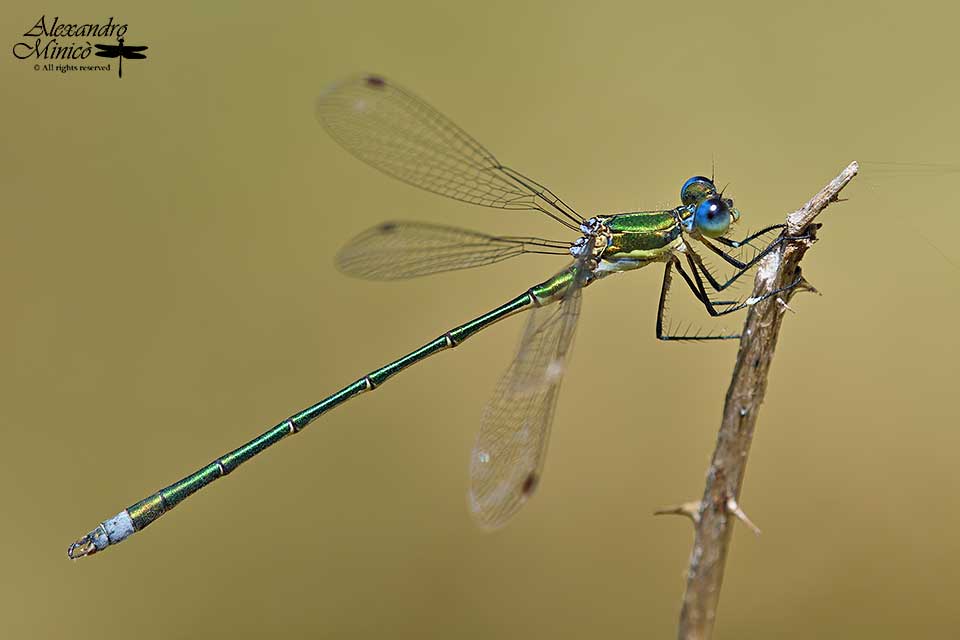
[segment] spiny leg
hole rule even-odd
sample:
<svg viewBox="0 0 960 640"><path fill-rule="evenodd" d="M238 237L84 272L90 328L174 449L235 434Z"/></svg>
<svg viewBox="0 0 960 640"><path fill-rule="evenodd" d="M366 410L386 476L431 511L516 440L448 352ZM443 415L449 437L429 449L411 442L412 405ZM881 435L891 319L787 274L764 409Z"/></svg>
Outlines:
<svg viewBox="0 0 960 640"><path fill-rule="evenodd" d="M657 313L656 326L656 338L665 341L693 341L736 339L741 337L737 334L703 335L691 335L684 333L673 334L664 331L663 325L666 312L668 293L672 282L671 269L675 262L681 275L694 295L699 301L703 302L701 296L693 282L682 269L678 260L674 257L666 262ZM713 305L736 304L735 302L712 302ZM708 300L707 304L712 304Z"/></svg>
<svg viewBox="0 0 960 640"><path fill-rule="evenodd" d="M752 258L745 262L734 257L722 249L716 246L705 237L698 238L699 241L710 249L714 253L721 257L724 261L738 269L742 270L748 268L754 264L760 259L783 241L783 236L778 236Z"/></svg>
<svg viewBox="0 0 960 640"><path fill-rule="evenodd" d="M773 230L786 228L785 223L778 223L780 224L771 225L756 232L738 241L722 237L716 238L717 242L732 248L739 248L750 243L753 240Z"/></svg>
<svg viewBox="0 0 960 640"><path fill-rule="evenodd" d="M722 284L708 269L701 258L693 249L688 246L688 256L692 255L704 277L712 288L716 291L723 291L735 282L775 248L783 242L784 237L780 236L774 240L747 262L740 261L725 252L704 238L698 238L703 245L719 256L726 262L738 270Z"/></svg>
<svg viewBox="0 0 960 640"><path fill-rule="evenodd" d="M674 258L676 267L711 316L718 317L746 308L797 286L803 280L799 275L791 284L774 290L758 297L752 297L742 302L732 305L728 305L722 310L717 310L718 303L711 301L705 289L697 263L691 255L687 252L686 257L693 274L693 281L688 277L678 259Z"/></svg>

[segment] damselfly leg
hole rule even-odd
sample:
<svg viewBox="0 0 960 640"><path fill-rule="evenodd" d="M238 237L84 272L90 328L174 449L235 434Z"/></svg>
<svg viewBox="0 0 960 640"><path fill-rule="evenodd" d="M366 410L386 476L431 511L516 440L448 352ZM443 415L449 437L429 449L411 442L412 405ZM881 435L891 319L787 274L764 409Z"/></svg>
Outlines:
<svg viewBox="0 0 960 640"><path fill-rule="evenodd" d="M701 257L689 244L685 247L684 254L690 270L689 275L678 256L674 254L666 262L659 301L656 325L656 338L666 341L693 341L739 339L740 333L703 333L698 328L694 333L689 329L676 333L664 329L673 268L679 273L697 301L701 303L711 317L721 317L744 309L756 303L795 287L802 281L799 277L791 284L759 297L734 300L712 300L706 284L718 293L726 289L755 267L758 262L786 239L782 234L762 248L748 261L737 260L701 236L700 241L731 264L737 266L737 271L724 282L720 283ZM743 247L755 239L785 226L781 224L768 227L737 241L721 238L716 239L729 247Z"/></svg>

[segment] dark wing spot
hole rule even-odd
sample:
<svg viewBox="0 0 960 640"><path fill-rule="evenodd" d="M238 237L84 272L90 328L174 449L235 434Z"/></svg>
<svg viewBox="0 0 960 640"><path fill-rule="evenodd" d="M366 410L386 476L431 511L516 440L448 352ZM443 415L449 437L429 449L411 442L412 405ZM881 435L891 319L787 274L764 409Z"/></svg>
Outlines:
<svg viewBox="0 0 960 640"><path fill-rule="evenodd" d="M539 478L535 472L531 472L525 479L521 488L522 493L525 497L529 497L535 490L537 486Z"/></svg>
<svg viewBox="0 0 960 640"><path fill-rule="evenodd" d="M365 78L365 82L368 87L376 89L381 89L385 87L386 83L385 79L379 76L374 75L370 75Z"/></svg>
<svg viewBox="0 0 960 640"><path fill-rule="evenodd" d="M396 231L397 227L396 223L387 222L379 225L379 230L383 233L391 233Z"/></svg>

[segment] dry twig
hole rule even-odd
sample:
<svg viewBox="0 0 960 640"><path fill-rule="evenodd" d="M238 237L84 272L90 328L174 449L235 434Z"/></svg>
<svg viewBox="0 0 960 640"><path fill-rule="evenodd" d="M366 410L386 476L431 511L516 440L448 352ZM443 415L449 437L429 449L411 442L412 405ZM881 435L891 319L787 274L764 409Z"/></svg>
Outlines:
<svg viewBox="0 0 960 640"><path fill-rule="evenodd" d="M715 450L708 470L705 489L697 517L692 517L696 531L680 619L678 636L683 640L704 640L711 636L718 604L726 558L732 531L732 516L742 521L758 533L738 503L759 408L765 394L768 374L784 312L789 310L788 301L797 290L812 289L802 278L800 285L777 296L760 302L749 309L732 378L726 397L722 421ZM771 253L759 267L753 297L757 298L767 293L789 285L800 277L799 262L808 248L813 244L819 224L812 223L816 216L838 198L838 194L858 172L858 164L853 162L800 209L788 215L786 235L793 238Z"/></svg>

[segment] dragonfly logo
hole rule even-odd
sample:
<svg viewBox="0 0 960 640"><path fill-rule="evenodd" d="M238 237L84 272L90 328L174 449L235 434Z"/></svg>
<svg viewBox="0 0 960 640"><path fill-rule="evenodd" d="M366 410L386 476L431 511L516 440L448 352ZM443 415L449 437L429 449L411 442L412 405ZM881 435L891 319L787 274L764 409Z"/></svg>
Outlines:
<svg viewBox="0 0 960 640"><path fill-rule="evenodd" d="M51 21L43 14L31 28L22 35L24 39L14 44L12 50L14 57L21 60L34 60L34 71L58 71L62 73L78 71L113 71L113 64L90 58L92 54L100 58L117 59L116 65L118 77L122 78L122 60L141 60L146 58L144 52L148 46L125 44L125 35L128 29L128 24L114 22L112 15L105 22L89 23L75 23L61 22L60 17L55 15ZM110 39L111 44L99 44L91 40Z"/></svg>
<svg viewBox="0 0 960 640"><path fill-rule="evenodd" d="M147 46L128 46L124 44L124 40L122 37L118 39L118 45L105 45L97 44L96 47L101 50L96 52L97 56L109 58L118 58L118 77L122 78L122 61L124 58L131 59L145 59L146 55L141 52L147 49Z"/></svg>

